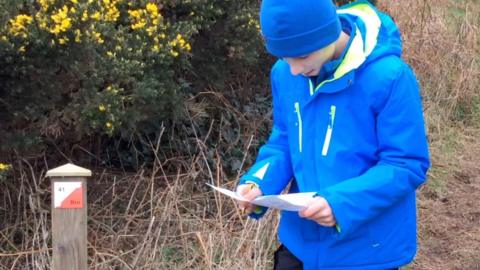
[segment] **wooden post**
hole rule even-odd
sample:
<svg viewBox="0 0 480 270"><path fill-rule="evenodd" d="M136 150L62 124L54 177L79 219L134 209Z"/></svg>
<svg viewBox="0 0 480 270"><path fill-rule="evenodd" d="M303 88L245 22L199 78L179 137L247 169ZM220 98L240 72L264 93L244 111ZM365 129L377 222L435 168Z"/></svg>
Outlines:
<svg viewBox="0 0 480 270"><path fill-rule="evenodd" d="M86 177L91 176L91 171L69 163L57 168L48 171L46 176L51 177L52 199L52 228L53 256L52 269L57 270L69 269L74 270L85 270L88 268L87 253L87 194Z"/></svg>

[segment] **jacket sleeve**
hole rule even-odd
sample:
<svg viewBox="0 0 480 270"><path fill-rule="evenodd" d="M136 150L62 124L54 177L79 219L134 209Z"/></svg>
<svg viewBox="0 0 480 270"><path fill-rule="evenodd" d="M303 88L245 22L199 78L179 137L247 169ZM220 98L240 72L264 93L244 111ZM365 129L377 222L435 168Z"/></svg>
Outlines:
<svg viewBox="0 0 480 270"><path fill-rule="evenodd" d="M405 65L400 71L392 83L388 97L376 115L376 124L378 147L378 163L360 176L345 180L318 193L328 201L334 213L341 238L353 231L366 222L374 218L408 194L415 191L426 180L426 173L430 165L427 140L425 131L421 101L418 85L415 76L410 68Z"/></svg>
<svg viewBox="0 0 480 270"><path fill-rule="evenodd" d="M257 184L264 195L275 195L280 193L287 185L292 177L293 173L290 160L290 155L288 143L286 120L286 114L283 113L283 109L278 94L278 88L276 84L275 65L270 75L271 79L272 94L273 100L273 127L267 143L260 148L256 161L252 167L240 178L240 184L251 182ZM264 214L257 211L257 214Z"/></svg>

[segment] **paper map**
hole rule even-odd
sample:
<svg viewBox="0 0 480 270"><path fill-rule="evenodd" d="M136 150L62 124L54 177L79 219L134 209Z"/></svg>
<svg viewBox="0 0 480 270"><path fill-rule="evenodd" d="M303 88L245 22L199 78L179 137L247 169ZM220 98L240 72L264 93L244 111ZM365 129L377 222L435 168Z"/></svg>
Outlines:
<svg viewBox="0 0 480 270"><path fill-rule="evenodd" d="M262 196L258 197L250 202L253 204L282 210L293 211L298 211L304 208L313 198L316 192L307 192L303 193L295 193L279 195L274 195ZM211 187L215 190L234 199L241 201L248 201L236 192L226 189L214 186L208 183L205 183Z"/></svg>

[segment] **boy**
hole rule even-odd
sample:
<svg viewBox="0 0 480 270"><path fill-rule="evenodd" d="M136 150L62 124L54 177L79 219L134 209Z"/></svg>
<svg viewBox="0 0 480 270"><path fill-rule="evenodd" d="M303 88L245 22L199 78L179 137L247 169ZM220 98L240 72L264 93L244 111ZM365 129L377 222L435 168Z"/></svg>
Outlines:
<svg viewBox="0 0 480 270"><path fill-rule="evenodd" d="M306 208L299 212L282 212L278 235L282 244L275 254L275 269L395 269L412 261L416 251L416 218L415 191L424 181L430 164L418 85L414 74L407 64L401 60L401 44L399 32L392 20L364 0L336 9L331 0L263 0L260 12L260 23L268 52L279 58L271 70L273 105L273 127L268 141L260 150L255 164L241 179L237 191L249 200L261 195L279 194L290 183L290 193L315 191L317 195ZM266 210L247 203L239 203L253 218L260 218Z"/></svg>

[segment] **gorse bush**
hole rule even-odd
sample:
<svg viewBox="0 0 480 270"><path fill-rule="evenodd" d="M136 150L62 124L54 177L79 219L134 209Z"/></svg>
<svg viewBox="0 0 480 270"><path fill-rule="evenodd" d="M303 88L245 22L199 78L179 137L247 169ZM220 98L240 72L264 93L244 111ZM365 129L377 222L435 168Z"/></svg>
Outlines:
<svg viewBox="0 0 480 270"><path fill-rule="evenodd" d="M139 122L145 121L145 115L163 118L167 116L176 101L176 92L181 89L174 79L174 66L180 64L191 49L190 43L186 41L195 30L195 25L186 23L170 24L160 13L157 5L153 3L110 1L40 1L29 5L24 4L19 8L20 12L8 21L7 26L2 32L2 51L4 55L2 74L7 79L2 82L4 94L3 98L9 106L9 112L13 114L17 121L46 122L41 128L42 133L53 135L57 132L61 132L63 125L74 123L80 132L88 134L100 130L112 135L117 130L130 130L140 127Z"/></svg>
<svg viewBox="0 0 480 270"><path fill-rule="evenodd" d="M0 103L1 130L3 134L1 146L3 150L26 148L40 144L46 138L53 139L68 136L68 140L77 141L89 135L107 135L113 138L131 138L132 134L142 135L158 132L161 123L180 117L182 101L185 94L210 84L220 82L236 71L255 64L261 44L258 32L257 1L193 0L188 1L172 0L159 1L89 0L46 0L30 1L0 0L3 8L0 14Z"/></svg>

